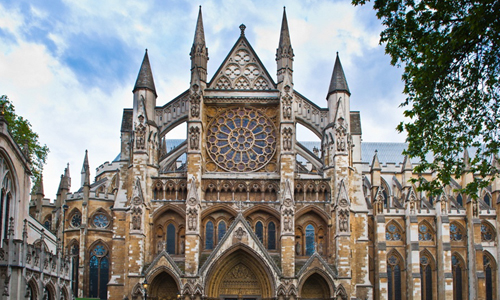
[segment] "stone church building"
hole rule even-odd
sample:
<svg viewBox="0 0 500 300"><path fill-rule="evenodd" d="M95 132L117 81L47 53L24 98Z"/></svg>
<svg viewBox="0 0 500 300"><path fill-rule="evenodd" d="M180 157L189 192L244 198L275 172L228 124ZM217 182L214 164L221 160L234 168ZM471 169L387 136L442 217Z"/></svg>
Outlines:
<svg viewBox="0 0 500 300"><path fill-rule="evenodd" d="M245 37L245 26L241 24L239 35L215 74L208 78L207 67L209 56L200 9L191 52L191 79L187 90L172 100L158 100L149 58L146 51L133 91L132 108L124 108L121 130L121 151L117 159L99 166L94 183L90 181L88 156L86 152L81 176L81 184L72 190L69 168L62 175L56 201L52 203L43 199L43 190L32 196L31 214L63 240L64 251L72 257L72 292L74 296L107 299L145 299L143 282L147 282L147 299L260 299L434 299L499 299L499 216L497 211L500 183L498 178L475 199L455 191L473 179L473 174L465 174L442 189L440 197L431 197L418 191L409 179L421 176L430 180L435 174L413 174L414 162L401 154L406 144L362 143L361 113L350 109L351 93L339 57L332 61L333 71L323 108L294 89L293 68L294 54L285 12L276 54L277 74L269 74L251 45L255 37ZM317 136L320 142L299 142L296 137L298 123ZM172 129L184 122L187 129L186 140L175 141L165 138ZM498 160L491 161L499 169ZM469 161L465 150L464 163Z"/></svg>

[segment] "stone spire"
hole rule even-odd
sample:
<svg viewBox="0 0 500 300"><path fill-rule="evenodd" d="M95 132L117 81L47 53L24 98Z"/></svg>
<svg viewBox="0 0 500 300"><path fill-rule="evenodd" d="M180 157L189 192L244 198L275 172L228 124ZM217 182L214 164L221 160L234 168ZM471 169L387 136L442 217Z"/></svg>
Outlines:
<svg viewBox="0 0 500 300"><path fill-rule="evenodd" d="M287 19L285 7L284 6L283 15L280 36L279 43L276 54L277 68L278 83L283 81L286 73L289 73L290 77L293 70L293 57L294 57L290 36Z"/></svg>
<svg viewBox="0 0 500 300"><path fill-rule="evenodd" d="M39 180L36 185L36 195L41 195L42 199L44 196L44 188L43 179L43 175L41 175Z"/></svg>
<svg viewBox="0 0 500 300"><path fill-rule="evenodd" d="M337 52L336 60L335 63L329 88L327 96L327 100L331 94L337 92L344 92L348 94L350 97L350 93L344 72Z"/></svg>
<svg viewBox="0 0 500 300"><path fill-rule="evenodd" d="M372 162L371 168L372 172L374 170L381 170L381 166L378 158L378 152L376 149L375 152Z"/></svg>
<svg viewBox="0 0 500 300"><path fill-rule="evenodd" d="M149 60L148 53L147 49L146 49L139 73L134 87L133 92L135 92L139 89L147 89L151 90L156 96L156 91L152 72Z"/></svg>
<svg viewBox="0 0 500 300"><path fill-rule="evenodd" d="M208 52L208 48L206 47L204 31L202 15L201 7L200 5L199 12L195 32L194 39L190 54L191 60L191 71L193 76L195 72L198 73L199 79L205 83L207 79L207 70Z"/></svg>
<svg viewBox="0 0 500 300"><path fill-rule="evenodd" d="M90 171L88 159L88 152L86 149L85 154L84 161L81 173L82 177L81 184L83 186L90 186Z"/></svg>

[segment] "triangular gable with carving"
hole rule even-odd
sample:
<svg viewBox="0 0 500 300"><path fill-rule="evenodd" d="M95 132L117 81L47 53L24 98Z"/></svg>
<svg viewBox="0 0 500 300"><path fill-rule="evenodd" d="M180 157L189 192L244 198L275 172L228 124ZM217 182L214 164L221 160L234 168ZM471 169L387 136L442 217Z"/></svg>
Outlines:
<svg viewBox="0 0 500 300"><path fill-rule="evenodd" d="M274 274L275 278L281 276L281 272L274 261L269 254L268 251L260 241L250 226L241 213L239 213L236 218L228 229L226 233L212 252L203 265L199 268L199 275L205 277L213 264L215 264L218 260L227 251L239 245L242 245L262 258L264 262L268 264L269 268Z"/></svg>
<svg viewBox="0 0 500 300"><path fill-rule="evenodd" d="M135 205L139 205L143 203L144 201L143 193L142 191L140 179L138 176L137 178L134 185L131 200L131 204Z"/></svg>
<svg viewBox="0 0 500 300"><path fill-rule="evenodd" d="M213 77L208 86L209 89L222 90L247 90L262 91L276 89L276 85L259 58L244 35L244 25L241 25L242 34L241 35Z"/></svg>
<svg viewBox="0 0 500 300"><path fill-rule="evenodd" d="M164 250L160 253L159 253L150 265L144 272L144 274L151 274L152 271L159 268L167 268L172 272L179 278L183 275L183 273L177 265L169 254Z"/></svg>
<svg viewBox="0 0 500 300"><path fill-rule="evenodd" d="M339 205L344 207L349 206L350 206L350 201L346 186L344 180L341 180L340 184L339 185L338 192L337 196L335 200L336 201L335 206Z"/></svg>
<svg viewBox="0 0 500 300"><path fill-rule="evenodd" d="M306 272L310 269L311 269L312 264L317 260L319 264L323 269L331 278L332 282L334 281L337 275L336 273L327 263L317 252L314 252L309 258L299 271L297 274L298 279L299 278Z"/></svg>

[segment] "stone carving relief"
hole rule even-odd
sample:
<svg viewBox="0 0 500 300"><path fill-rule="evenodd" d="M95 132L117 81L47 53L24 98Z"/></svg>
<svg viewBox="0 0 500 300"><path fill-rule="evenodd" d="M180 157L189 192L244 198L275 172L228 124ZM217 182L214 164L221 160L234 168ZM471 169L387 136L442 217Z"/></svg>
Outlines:
<svg viewBox="0 0 500 300"><path fill-rule="evenodd" d="M285 90L281 97L282 98L283 110L283 118L286 119L291 119L292 113L292 106L293 98L290 94L290 86L286 85L284 89Z"/></svg>
<svg viewBox="0 0 500 300"><path fill-rule="evenodd" d="M140 150L144 150L145 148L145 142L146 128L143 124L144 118L142 115L138 117L140 122L136 127L135 135L136 147L136 148Z"/></svg>
<svg viewBox="0 0 500 300"><path fill-rule="evenodd" d="M235 237L240 240L247 235L246 231L241 227L239 227L235 232Z"/></svg>
<svg viewBox="0 0 500 300"><path fill-rule="evenodd" d="M192 90L192 94L191 92L190 98L191 110L190 108L191 117L195 118L199 118L200 112L200 107L201 97L202 95L200 90L199 92L199 86L196 84L194 84Z"/></svg>
<svg viewBox="0 0 500 300"><path fill-rule="evenodd" d="M199 149L199 145L200 131L199 127L191 127L189 132L190 138L190 148L194 150L198 150Z"/></svg>
<svg viewBox="0 0 500 300"><path fill-rule="evenodd" d="M384 197L382 188L379 188L376 195L374 203L374 209L377 214L381 214L383 213L384 203Z"/></svg>
<svg viewBox="0 0 500 300"><path fill-rule="evenodd" d="M342 152L347 150L347 129L344 118L340 117L337 121L336 130L337 150Z"/></svg>
<svg viewBox="0 0 500 300"><path fill-rule="evenodd" d="M348 232L349 216L349 210L347 209L340 209L339 212L338 217L339 215L339 231L342 232Z"/></svg>
<svg viewBox="0 0 500 300"><path fill-rule="evenodd" d="M142 213L142 209L139 207L133 207L132 210L132 222L131 220L132 226L132 230L141 230Z"/></svg>
<svg viewBox="0 0 500 300"><path fill-rule="evenodd" d="M294 212L292 208L287 208L289 209L284 209L282 213L283 217L283 227L284 231L289 232L293 231L294 225Z"/></svg>
<svg viewBox="0 0 500 300"><path fill-rule="evenodd" d="M288 128L284 128L282 133L283 135L283 148L285 151L289 151L292 149L292 145L293 129L290 127L286 127Z"/></svg>
<svg viewBox="0 0 500 300"><path fill-rule="evenodd" d="M193 231L195 231L197 228L197 221L198 223L197 217L198 217L196 208L190 208L187 210L188 220L188 230Z"/></svg>

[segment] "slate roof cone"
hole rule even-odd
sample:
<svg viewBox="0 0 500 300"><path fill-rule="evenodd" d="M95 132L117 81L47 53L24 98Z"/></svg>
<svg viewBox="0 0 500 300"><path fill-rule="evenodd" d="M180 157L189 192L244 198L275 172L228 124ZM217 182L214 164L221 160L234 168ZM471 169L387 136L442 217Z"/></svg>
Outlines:
<svg viewBox="0 0 500 300"><path fill-rule="evenodd" d="M329 88L327 96L327 100L330 95L331 94L335 92L345 92L349 95L351 94L349 89L348 86L344 72L341 64L339 56L337 51L337 54L335 63Z"/></svg>
<svg viewBox="0 0 500 300"><path fill-rule="evenodd" d="M144 56L141 66L135 85L133 91L134 92L139 89L148 89L152 91L155 95L157 95L156 91L152 72L149 60L147 48Z"/></svg>

